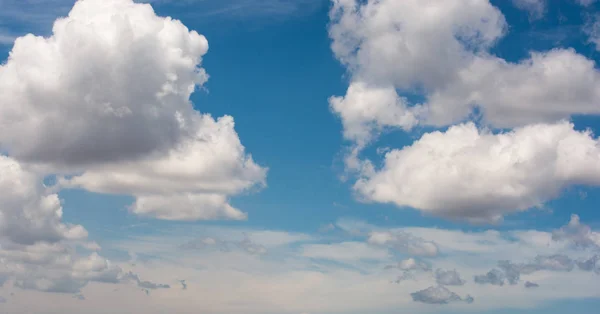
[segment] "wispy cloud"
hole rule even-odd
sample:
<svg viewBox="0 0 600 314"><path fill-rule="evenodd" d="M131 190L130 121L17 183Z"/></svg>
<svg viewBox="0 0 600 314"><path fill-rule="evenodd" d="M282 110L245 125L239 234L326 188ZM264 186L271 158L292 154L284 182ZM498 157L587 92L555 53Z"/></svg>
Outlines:
<svg viewBox="0 0 600 314"><path fill-rule="evenodd" d="M328 0L186 0L182 1L166 0L140 0L137 2L145 2L153 4L157 7L168 6L183 8L184 7L188 9L182 12L182 16L192 16L204 19L208 21L220 20L221 21L251 21L263 24L267 22L280 21L293 17L302 16L310 13L329 3Z"/></svg>
<svg viewBox="0 0 600 314"><path fill-rule="evenodd" d="M310 13L327 4L329 0L133 0L136 2L149 3L157 9L174 9L174 18L182 17L191 17L198 18L199 22L203 21L210 22L220 21L226 23L237 21L251 22L256 26L284 20L293 17L302 16ZM48 35L54 21L59 17L66 16L76 0L0 0L0 46L12 45L17 37L30 33L38 35Z"/></svg>

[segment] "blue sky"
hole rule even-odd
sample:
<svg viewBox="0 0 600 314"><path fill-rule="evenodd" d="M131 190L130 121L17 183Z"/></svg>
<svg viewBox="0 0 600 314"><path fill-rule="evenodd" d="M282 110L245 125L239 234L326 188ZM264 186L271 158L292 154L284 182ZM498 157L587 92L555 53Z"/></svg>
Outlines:
<svg viewBox="0 0 600 314"><path fill-rule="evenodd" d="M269 0L154 0L148 6L127 0L43 1L0 0L0 149L0 307L6 313L386 313L562 313L567 310L593 314L600 304L600 193L600 119L600 23L597 2L588 0L439 1Z"/></svg>

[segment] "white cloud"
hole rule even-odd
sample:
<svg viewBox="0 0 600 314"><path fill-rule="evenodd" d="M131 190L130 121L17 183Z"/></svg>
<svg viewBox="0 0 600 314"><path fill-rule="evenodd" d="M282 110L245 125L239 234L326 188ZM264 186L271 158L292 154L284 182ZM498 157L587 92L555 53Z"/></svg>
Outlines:
<svg viewBox="0 0 600 314"><path fill-rule="evenodd" d="M557 197L564 188L576 184L600 185L600 144L589 132L577 132L570 123L562 122L549 125L545 124L531 125L506 133L494 134L481 130L471 123L454 126L444 132L428 133L408 147L386 153L384 167L372 173L366 173L357 182L354 187L366 200L389 203L416 208L428 214L453 219L467 219L474 222L497 222L506 214L542 205L547 201Z"/></svg>
<svg viewBox="0 0 600 314"><path fill-rule="evenodd" d="M56 242L67 239L75 240L87 238L87 231L80 225L70 225L62 222L62 209L61 202L57 194L49 193L42 183L42 177L24 168L14 160L8 157L0 155L0 239L5 238L14 243L29 245L39 241Z"/></svg>
<svg viewBox="0 0 600 314"><path fill-rule="evenodd" d="M68 178L61 179L57 188L82 188L93 192L132 195L137 199L129 208L134 213L166 220L245 219L247 215L230 205L229 198L253 187L265 185L266 169L257 165L243 147L234 128L233 117L225 116L217 119L194 110L189 98L198 85L202 84L209 78L200 64L209 47L206 39L177 20L157 16L149 5L135 3L130 0L86 0L76 2L68 17L55 21L52 36L46 38L29 35L18 38L6 63L0 67L0 91L4 96L0 102L0 146L18 161L34 165L45 172L66 174Z"/></svg>
<svg viewBox="0 0 600 314"><path fill-rule="evenodd" d="M569 223L558 230L554 231L552 236L554 240L564 240L569 242L577 247L588 248L600 248L600 233L592 231L589 226L581 223L578 215L573 214Z"/></svg>
<svg viewBox="0 0 600 314"><path fill-rule="evenodd" d="M388 246L398 251L415 256L434 256L438 254L438 247L434 242L426 241L422 238L416 237L409 233L403 232L388 232L374 231L369 236L368 243L375 245Z"/></svg>
<svg viewBox="0 0 600 314"><path fill-rule="evenodd" d="M87 241L88 232L80 225L65 224L62 220L62 206L58 195L50 192L42 183L43 177L20 164L11 158L0 155L0 287L7 281L11 281L13 286L22 289L62 293L77 293L90 282L119 283L123 273L121 268L112 264L96 252L92 252L87 255L81 254L78 249L97 251L101 249L96 243Z"/></svg>
<svg viewBox="0 0 600 314"><path fill-rule="evenodd" d="M419 269L426 263L436 268L455 270L464 281L463 285L448 287L449 292L437 287L435 272L421 271L414 278L399 285L390 284L395 272L403 270L399 267L385 270L383 266L392 263L396 256L369 251L376 248L362 242L347 242L355 236L333 238L327 235L316 235L311 238L281 231L209 226L200 230L195 226L181 225L174 231L165 230L160 236L152 235L139 236L105 245L104 249L139 253L141 257L131 269L141 278L149 278L164 285L178 286L184 278L188 289L155 289L148 299L133 278L128 286L123 282L116 286L93 282L81 289L86 298L84 303L70 297L63 298L59 295L45 295L29 290L19 290L7 305L7 311L28 308L31 312L94 313L94 308L116 312L130 312L161 313L169 310L178 313L212 312L219 313L352 313L391 313L400 308L416 313L434 313L441 308L413 301L411 294L433 287L429 292L417 294L425 301L455 301L454 293L464 301L470 300L469 295L476 301L471 304L456 302L449 306L456 310L471 310L480 313L496 309L530 309L546 305L560 300L598 296L600 281L590 279L597 274L577 267L570 271L560 271L561 259L555 256L566 255L573 261L587 261L591 259L587 251L552 240L552 233L534 230L465 232L458 230L404 227L391 230L362 223L365 229L410 233L427 241L435 241L441 254L423 260L407 259L400 263L404 269ZM519 263L509 263L525 271L519 275L522 281L534 282L540 286L535 289L526 288L523 284L506 287L476 284L471 278L499 265L498 261L507 258L541 266L531 273ZM198 243L218 246L220 241L239 241L244 233L256 246L273 247L264 255L248 254L231 242L233 250L182 250L180 246L189 237L200 235ZM305 248L318 245L320 257L326 255L337 260L320 261L305 255ZM0 295L10 291L7 285L0 289ZM26 302L33 298L39 301L34 305ZM253 234L263 234L263 243ZM285 238L276 244L272 237ZM112 262L124 269L124 263Z"/></svg>
<svg viewBox="0 0 600 314"><path fill-rule="evenodd" d="M546 0L512 0L513 4L519 9L528 11L531 19L538 19L542 17L545 13L546 9L546 4L547 6Z"/></svg>
<svg viewBox="0 0 600 314"><path fill-rule="evenodd" d="M344 97L333 97L329 100L332 111L339 114L342 120L344 127L344 137L355 142L359 145L364 145L371 141L375 135L387 127L397 127L409 130L417 124L416 109L407 107L407 100L399 96L393 87L380 88L376 87L371 87L364 83L360 82L353 82L349 87L347 93Z"/></svg>
<svg viewBox="0 0 600 314"><path fill-rule="evenodd" d="M350 82L345 96L329 98L330 107L342 120L345 138L352 143L344 161L346 170L360 175L354 188L366 200L417 208L429 214L455 219L465 219L475 222L491 222L500 220L507 213L526 210L558 196L562 189L573 184L598 184L599 178L594 170L587 174L583 167L569 174L556 172L573 167L552 158L556 153L567 154L572 162L586 162L590 169L598 169L595 139L587 141L563 122L575 115L600 115L600 74L594 61L569 48L530 52L527 58L517 61L508 61L490 53L492 47L506 33L508 26L502 13L488 1L404 1L384 0L378 1L334 0L330 13L329 34L332 40L331 48L335 56L349 70ZM376 140L381 132L391 128L409 131L416 126L444 127L476 118L493 129L516 128L513 147L500 141L511 141L508 135L493 136L480 134L472 124L453 125L448 132L428 134L411 146L391 151L386 155L384 169L376 170L373 162L360 157L363 149ZM562 138L551 139L543 134L558 132L586 146L570 150L589 150L578 157L560 148L563 144L555 143L556 147L547 147L545 140L564 142ZM519 7L530 10L537 17L545 11L545 2L538 0L514 0ZM548 158L558 169L548 166L537 169ZM476 146L467 148L455 140L471 142ZM544 132L531 137L526 133L534 130Z"/></svg>
<svg viewBox="0 0 600 314"><path fill-rule="evenodd" d="M75 4L68 17L56 20L52 36L46 38L29 35L17 38L8 60L0 69L0 91L4 96L0 105L0 144L19 160L66 166L125 160L144 156L151 153L164 153L185 136L192 124L193 109L188 99L197 84L201 84L208 79L203 69L197 67L209 47L206 39L194 31L190 31L179 21L156 16L149 5L135 4L129 0L84 0ZM29 141L21 141L24 135Z"/></svg>
<svg viewBox="0 0 600 314"><path fill-rule="evenodd" d="M487 1L430 1L425 5L420 1L395 1L391 0L359 2L354 0L335 0L330 13L332 23L329 29L334 54L351 72L351 83L346 98L332 98L331 105L335 112L342 117L347 138L356 142L357 134L369 140L382 127L411 128L416 122L438 126L448 125L467 119L478 106L484 121L496 127L516 127L531 123L552 122L578 114L600 114L597 104L600 100L600 75L592 61L570 49L559 49L546 52L532 52L528 59L513 63L491 55L487 52L505 32L507 26L503 14ZM424 99L407 102L402 95L421 95ZM418 120L413 122L415 113Z"/></svg>
<svg viewBox="0 0 600 314"><path fill-rule="evenodd" d="M455 270L451 270L437 269L435 273L436 282L441 285L460 286L464 285L465 281L461 279L460 274Z"/></svg>
<svg viewBox="0 0 600 314"><path fill-rule="evenodd" d="M471 303L475 300L471 296L467 295L464 299L455 293L449 290L443 286L433 286L426 289L415 292L411 294L412 297L415 302L420 302L430 304L446 304L455 302L459 302L463 301L467 303Z"/></svg>

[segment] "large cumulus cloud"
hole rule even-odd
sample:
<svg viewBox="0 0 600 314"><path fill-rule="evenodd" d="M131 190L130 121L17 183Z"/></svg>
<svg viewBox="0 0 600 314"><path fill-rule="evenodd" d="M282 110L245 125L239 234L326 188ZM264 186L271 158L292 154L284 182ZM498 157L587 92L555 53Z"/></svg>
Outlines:
<svg viewBox="0 0 600 314"><path fill-rule="evenodd" d="M597 185L600 181L598 140L588 132L579 132L566 121L575 115L600 115L600 74L594 61L569 48L559 48L546 51L532 51L523 60L506 60L492 54L492 48L507 32L508 26L503 14L487 0L374 1L334 0L330 13L329 34L332 40L331 48L335 56L348 69L350 80L346 95L331 97L329 102L332 111L342 119L344 137L352 144L345 161L346 169L359 176L355 188L359 196L367 200L415 208L430 214L453 219L465 219L475 222L495 222L510 212L523 211L557 197L565 187L580 184ZM408 132L419 126L440 128L450 127L448 131L427 133L410 146L391 150L385 157L383 166L379 169L375 162L362 157L361 152L384 131L398 129ZM545 8L541 1L513 1L519 6L541 14ZM463 122L478 118L482 126ZM506 133L497 134L499 129L514 129Z"/></svg>
<svg viewBox="0 0 600 314"><path fill-rule="evenodd" d="M368 200L393 203L399 206L411 206L430 214L449 218L491 222L501 219L504 214L541 205L545 202L558 196L565 187L575 184L600 185L600 143L590 132L576 131L571 123L562 122L554 124L540 124L523 127L510 132L497 134L480 130L472 123L457 125L444 132L437 132L426 134L410 146L388 152L383 167L371 173L366 173L355 185L355 189Z"/></svg>
<svg viewBox="0 0 600 314"><path fill-rule="evenodd" d="M266 170L255 163L239 140L232 117L226 116L217 119L194 109L189 96L209 78L200 64L208 49L208 42L203 36L170 17L157 16L150 5L135 3L131 0L83 0L76 2L68 16L57 20L49 37L29 35L17 39L6 63L0 69L0 148L21 163L25 163L45 173L57 173L69 179L60 180L58 188L82 188L92 192L131 195L137 199L130 207L133 213L169 220L228 219L245 219L246 214L229 204L229 198L254 186L264 186Z"/></svg>

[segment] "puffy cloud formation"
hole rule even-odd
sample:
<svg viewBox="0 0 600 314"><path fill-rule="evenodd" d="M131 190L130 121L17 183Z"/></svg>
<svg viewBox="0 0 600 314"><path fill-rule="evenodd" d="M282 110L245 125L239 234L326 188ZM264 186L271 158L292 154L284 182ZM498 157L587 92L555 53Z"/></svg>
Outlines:
<svg viewBox="0 0 600 314"><path fill-rule="evenodd" d="M11 282L14 287L29 290L76 294L90 282L118 283L133 281L143 290L169 287L141 280L134 273L128 273L98 254L99 245L87 241L87 232L82 226L63 223L61 202L56 192L62 188L83 188L93 192L134 195L137 201L131 206L131 212L160 218L181 220L222 218L245 219L245 214L227 204L229 197L264 181L266 170L259 167L244 150L233 128L233 119L228 116L217 119L195 111L189 99L196 87L206 81L207 75L199 65L208 48L206 39L176 20L157 16L149 5L135 3L131 0L81 0L76 2L68 16L56 20L51 37L24 36L17 39L7 61L0 66L0 195L0 283ZM47 174L59 174L58 184L51 187L43 185Z"/></svg>
<svg viewBox="0 0 600 314"><path fill-rule="evenodd" d="M133 195L136 200L130 207L131 213L169 220L245 219L247 215L229 204L229 197L256 186L265 186L266 169L257 165L245 151L235 131L233 117L227 116L216 119L195 110L189 99L197 86L202 84L209 78L200 64L209 47L206 39L195 31L191 31L178 20L157 16L150 5L135 3L131 0L81 0L76 3L67 17L59 19L54 23L52 36L46 38L29 35L17 39L8 60L0 69L0 147L19 162L31 164L48 173L59 173L68 175L59 181L57 188L80 188L99 193Z"/></svg>
<svg viewBox="0 0 600 314"><path fill-rule="evenodd" d="M418 302L430 304L447 304L457 302L462 302L471 303L475 300L468 294L464 299L455 293L442 286L432 286L432 287L412 293L411 294L413 301Z"/></svg>
<svg viewBox="0 0 600 314"><path fill-rule="evenodd" d="M448 125L468 117L478 106L485 121L498 127L510 127L539 122L552 122L577 114L598 114L600 75L594 67L594 62L570 49L533 53L529 58L518 63L511 63L491 55L486 52L504 33L507 26L504 17L499 10L487 1L429 1L425 6L419 1L377 1L335 0L330 15L332 22L329 30L333 52L352 74L352 82L346 99L332 98L332 109L342 117L347 135L369 133L367 128L360 131L360 126L395 126L410 127L414 122L406 123L411 110L402 112L402 108L419 109L419 122L436 125ZM414 102L412 107L393 99L404 99L395 94L395 90L401 95L416 92L425 96L424 103ZM539 10L541 1L518 0L518 4ZM379 104L374 105L368 101L375 101L382 89L387 91ZM359 90L355 86L369 86Z"/></svg>
<svg viewBox="0 0 600 314"><path fill-rule="evenodd" d="M50 192L42 183L42 177L27 169L11 158L0 155L0 237L17 244L30 245L39 241L56 242L67 239L74 240L87 238L87 232L81 225L71 225L62 223L62 207L58 195Z"/></svg>
<svg viewBox="0 0 600 314"><path fill-rule="evenodd" d="M464 285L465 281L461 279L460 274L455 270L449 270L437 269L435 273L435 277L436 281L439 285L460 286Z"/></svg>
<svg viewBox="0 0 600 314"><path fill-rule="evenodd" d="M330 107L342 120L345 138L353 144L345 160L346 169L360 174L355 189L367 200L416 208L429 214L454 219L465 219L475 222L498 222L505 214L529 209L557 197L562 189L573 184L599 184L598 141L588 133L575 131L572 125L562 121L574 115L600 115L600 74L594 62L572 49L556 49L531 53L521 61L507 61L488 52L504 34L508 26L502 13L487 0L429 1L425 4L421 1L367 0L333 0L330 16L329 34L332 40L331 48L337 58L350 72L350 84L345 96L329 98ZM398 128L408 131L417 125L441 127L455 124L474 117L491 128L517 128L512 132L495 135L470 123L453 126L446 133L435 132L426 134L412 146L393 150L386 154L383 169L378 170L370 160L361 160L360 152L384 130ZM545 0L514 0L514 4L539 16L545 11ZM538 167L548 161L550 166Z"/></svg>
<svg viewBox="0 0 600 314"><path fill-rule="evenodd" d="M331 109L340 115L344 126L344 137L355 142L362 147L371 141L381 131L386 128L398 127L407 130L412 129L418 122L417 118L418 108L409 108L407 100L399 96L393 87L374 87L362 82L353 82L349 87L345 97L334 97L330 98Z"/></svg>
<svg viewBox="0 0 600 314"><path fill-rule="evenodd" d="M436 256L438 253L438 247L434 242L422 240L424 239L417 237L405 232L375 231L370 233L368 240L368 243L375 245L388 246L398 251L417 256Z"/></svg>
<svg viewBox="0 0 600 314"><path fill-rule="evenodd" d="M255 164L251 157L246 156L244 150L233 127L233 118L223 117L216 121L208 116L201 116L199 120L197 133L194 138L182 142L165 156L138 161L125 162L90 168L84 174L68 179L63 179L59 184L64 187L81 187L93 192L119 194L131 194L136 196L136 201L131 207L132 212L142 215L148 215L163 219L178 220L212 219L216 218L245 219L245 214L228 204L227 195L236 194L257 184L264 184L266 170Z"/></svg>
<svg viewBox="0 0 600 314"><path fill-rule="evenodd" d="M77 254L77 247L87 250L99 250L98 244L87 242L87 232L82 226L63 223L61 202L57 194L51 193L42 182L42 176L28 169L11 158L0 155L0 285L12 278L14 286L24 289L63 293L76 293L90 282L120 283L123 273L120 267L113 265L95 252L88 255Z"/></svg>
<svg viewBox="0 0 600 314"><path fill-rule="evenodd" d="M189 131L193 109L188 98L197 85L206 81L207 75L198 65L209 47L206 39L194 31L190 31L179 21L156 16L151 6L144 4L136 4L129 0L83 0L76 3L67 17L59 19L54 23L52 37L46 38L29 35L17 39L6 63L0 69L0 92L3 96L0 108L0 143L15 157L22 160L68 166L126 160L154 153L165 153Z"/></svg>
<svg viewBox="0 0 600 314"><path fill-rule="evenodd" d="M535 272L542 271L569 272L573 270L576 264L574 260L563 254L548 255L550 256L539 255L535 257L534 261L527 263L516 264L506 260L497 262L500 269L493 269L484 275L477 275L473 278L475 282L481 284L489 284L502 286L507 282L512 285L515 285L519 282L521 274L531 274Z"/></svg>
<svg viewBox="0 0 600 314"><path fill-rule="evenodd" d="M502 286L504 285L504 280L505 276L504 275L500 270L496 269L492 269L487 273L483 275L478 275L474 276L474 280L476 283L483 284L488 284Z"/></svg>
<svg viewBox="0 0 600 314"><path fill-rule="evenodd" d="M561 241L563 240L572 243L574 246L582 248L600 248L600 233L592 231L589 226L581 223L578 215L573 214L569 223L565 226L553 232L552 237L554 240Z"/></svg>
<svg viewBox="0 0 600 314"><path fill-rule="evenodd" d="M479 130L472 122L451 127L445 132L435 132L426 134L410 146L388 152L382 168L371 173L365 172L355 185L354 189L368 200L412 207L432 215L455 219L466 219L478 222L494 222L500 220L505 214L529 209L557 197L564 188L574 184L600 185L600 143L590 132L576 131L571 123L561 122L554 124L538 124L519 128L509 132L496 134Z"/></svg>

